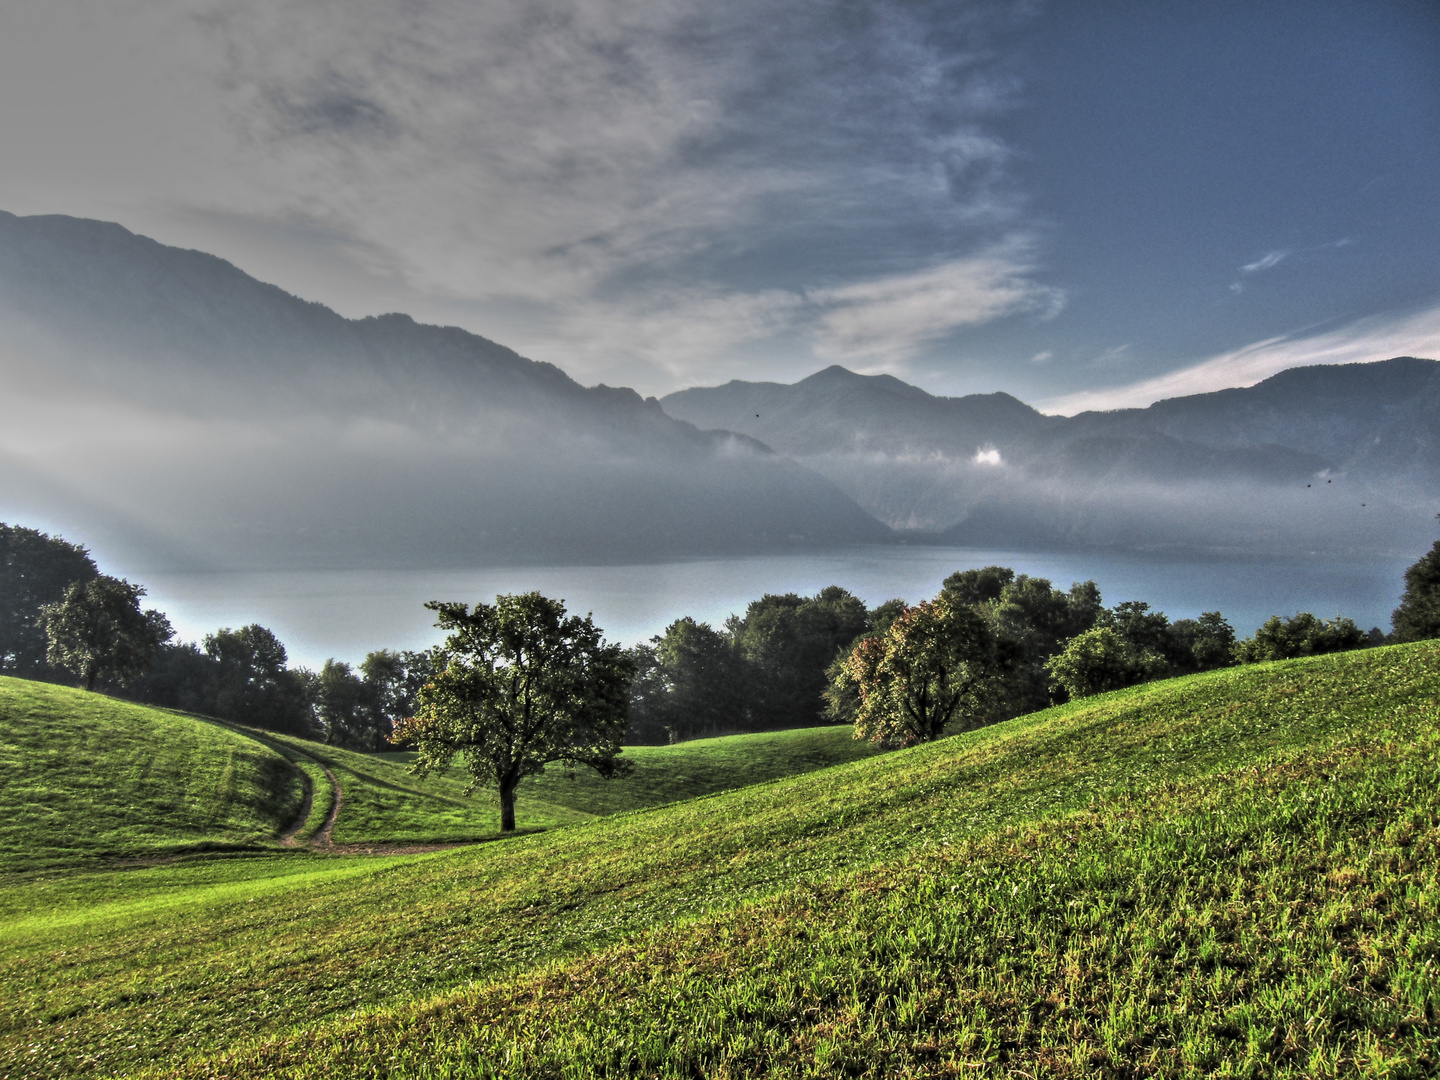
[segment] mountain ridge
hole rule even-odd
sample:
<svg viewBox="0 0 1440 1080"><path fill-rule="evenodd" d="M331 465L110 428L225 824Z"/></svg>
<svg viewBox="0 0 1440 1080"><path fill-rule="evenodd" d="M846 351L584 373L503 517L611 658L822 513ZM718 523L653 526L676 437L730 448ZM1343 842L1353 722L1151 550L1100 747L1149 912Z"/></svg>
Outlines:
<svg viewBox="0 0 1440 1080"><path fill-rule="evenodd" d="M480 561L606 561L746 553L890 541L894 535L824 478L744 434L703 432L628 388L584 387L560 369L457 327L430 326L398 313L352 319L257 280L218 256L164 245L114 224L67 217L0 214L0 376L8 376L16 422L0 445L0 484L6 516L37 518L130 550L182 550L167 559L200 565L465 564Z"/></svg>
<svg viewBox="0 0 1440 1080"><path fill-rule="evenodd" d="M828 477L878 518L899 529L918 530L942 542L1026 546L1122 546L1244 549L1256 535L1282 547L1287 527L1304 547L1411 543L1433 512L1422 505L1440 498L1440 362L1409 356L1363 364L1303 366L1286 370L1255 385L1169 399L1144 407L1049 417L1005 393L938 397L888 376L863 376L834 366L792 384L743 383L685 389L661 399L667 412L704 428L730 427L751 434ZM1349 502L1313 498L1316 485L1334 489L1339 482ZM1211 503L1209 519L1197 512L1197 500Z"/></svg>

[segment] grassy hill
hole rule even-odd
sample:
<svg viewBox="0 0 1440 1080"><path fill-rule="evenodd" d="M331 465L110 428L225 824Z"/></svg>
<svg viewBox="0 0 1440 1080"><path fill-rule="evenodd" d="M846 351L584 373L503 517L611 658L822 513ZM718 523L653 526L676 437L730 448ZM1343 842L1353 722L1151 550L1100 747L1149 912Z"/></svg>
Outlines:
<svg viewBox="0 0 1440 1080"><path fill-rule="evenodd" d="M120 858L137 859L220 848L247 848L271 842L297 817L304 796L303 781L280 754L218 724L53 685L0 676L0 864L0 874Z"/></svg>
<svg viewBox="0 0 1440 1080"><path fill-rule="evenodd" d="M0 1075L316 1076L1171 1075L1226 1069L1233 1075L1433 1075L1440 1003L1440 642L1225 671L1122 691L925 746L809 774L501 842L418 856L210 861L47 878L0 895Z"/></svg>
<svg viewBox="0 0 1440 1080"><path fill-rule="evenodd" d="M871 744L854 740L852 728L829 726L701 739L671 745L626 747L622 756L634 767L630 775L608 780L585 768L567 774L559 765L523 782L520 794L556 807L565 807L590 814L605 814L656 806L804 773L873 756L879 752ZM374 756L409 766L414 753L396 752ZM517 817L523 827L530 821L522 799ZM463 768L456 766L447 779L464 778ZM426 778L419 786L430 784L433 778Z"/></svg>
<svg viewBox="0 0 1440 1080"><path fill-rule="evenodd" d="M326 766L340 784L343 800L330 838L339 845L392 845L456 843L494 839L500 836L499 798L487 790L465 795L467 778L456 769L446 776L417 777L408 773L406 755L360 753L297 738L256 732L257 736L292 754L298 763L313 762ZM516 802L520 825L528 831L551 828L591 818L593 813L582 808L552 803L537 797L527 783Z"/></svg>
<svg viewBox="0 0 1440 1080"><path fill-rule="evenodd" d="M134 704L49 684L0 677L0 764L6 781L0 807L0 874L152 859L189 852L272 848L310 800L297 840L314 841L332 815L338 782L342 801L327 840L340 847L437 845L499 838L499 801L491 790L465 794L468 779L461 769L421 779L407 772L413 754L362 754L288 736ZM632 776L609 782L584 769L569 775L557 767L524 783L517 803L521 829L533 832L585 820L596 815L677 801L869 756L874 750L851 739L848 729L822 728L704 740L667 747L626 748L636 767Z"/></svg>

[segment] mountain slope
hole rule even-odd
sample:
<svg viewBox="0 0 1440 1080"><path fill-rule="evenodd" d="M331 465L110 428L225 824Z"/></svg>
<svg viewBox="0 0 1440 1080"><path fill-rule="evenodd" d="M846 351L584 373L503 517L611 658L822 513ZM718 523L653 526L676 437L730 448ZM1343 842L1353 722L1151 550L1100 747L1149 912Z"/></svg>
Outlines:
<svg viewBox="0 0 1440 1080"><path fill-rule="evenodd" d="M899 528L946 529L955 542L1045 545L1184 546L1288 550L1322 547L1401 547L1417 543L1440 490L1440 362L1398 357L1381 363L1294 368L1252 387L1162 401L1147 408L1049 418L1003 394L938 399L887 376L865 377L834 367L791 386L737 383L683 391L663 399L664 409L701 427L725 427L754 436L830 478L876 516Z"/></svg>
<svg viewBox="0 0 1440 1080"><path fill-rule="evenodd" d="M12 1076L112 1075L152 1067L158 1075L477 1075L499 1060L509 1073L703 1075L911 1071L957 1062L1030 1071L1079 1045L1076 1073L1114 1074L1140 1056L1170 1073L1246 1053L1271 1074L1337 1059L1357 1072L1363 1051L1418 1065L1434 1038L1433 926L1440 915L1440 796L1434 703L1440 691L1440 646L1432 642L1223 671L1129 689L912 749L790 779L496 844L419 857L323 860L297 876L291 859L181 866L47 883L0 894L1 1066ZM164 895L166 908L151 913L135 900Z"/></svg>
<svg viewBox="0 0 1440 1080"><path fill-rule="evenodd" d="M732 382L716 388L691 388L666 396L660 403L668 414L706 428L731 430L753 436L780 451L798 457L831 453L944 454L969 458L981 446L1046 429L1055 421L1005 393L939 398L888 375L863 376L834 365L793 384Z"/></svg>
<svg viewBox="0 0 1440 1080"><path fill-rule="evenodd" d="M111 543L126 536L130 545L203 565L303 565L328 562L452 564L477 558L606 559L767 550L890 539L890 533L825 480L747 437L699 432L627 389L579 386L563 372L458 328L423 326L400 314L353 320L260 282L213 255L167 247L111 224L70 218L0 216L0 377L8 391L0 437L0 479L10 504Z"/></svg>

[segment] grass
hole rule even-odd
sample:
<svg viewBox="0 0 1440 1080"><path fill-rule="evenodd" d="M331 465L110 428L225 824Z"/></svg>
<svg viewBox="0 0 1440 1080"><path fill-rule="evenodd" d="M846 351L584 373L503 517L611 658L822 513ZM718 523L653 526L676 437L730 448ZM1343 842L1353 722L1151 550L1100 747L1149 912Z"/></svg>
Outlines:
<svg viewBox="0 0 1440 1080"><path fill-rule="evenodd" d="M607 814L667 804L804 773L873 756L879 752L869 743L853 739L853 728L829 726L710 738L663 746L626 746L621 757L630 763L633 771L628 776L606 780L584 767L568 773L558 765L522 782L521 793L548 804L594 814ZM408 766L415 756L411 752L375 755ZM457 779L466 775L458 765L448 774Z"/></svg>
<svg viewBox="0 0 1440 1080"><path fill-rule="evenodd" d="M58 686L0 677L0 775L3 779L4 814L0 816L0 874L207 850L252 848L272 841L298 814L303 796L302 781L281 755L218 724Z"/></svg>
<svg viewBox="0 0 1440 1080"><path fill-rule="evenodd" d="M408 763L394 755L364 754L293 737L268 734L263 737L298 757L327 766L338 780L342 791L342 803L331 839L337 844L423 845L491 840L500 837L499 798L491 791L481 790L466 796L466 778L456 770L446 776L417 777L407 772ZM552 828L592 818L591 812L537 798L527 783L517 800L517 818L526 831Z"/></svg>
<svg viewBox="0 0 1440 1080"><path fill-rule="evenodd" d="M415 857L243 859L81 874L0 892L0 1075L380 1075L662 1075L1005 1074L1172 1075L1218 1067L1237 1075L1302 1071L1420 1075L1433 1068L1436 944L1437 713L1440 645L1429 643L1227 671L1124 691L869 761L497 843Z"/></svg>
<svg viewBox="0 0 1440 1080"><path fill-rule="evenodd" d="M1440 809L1434 732L1410 747L1357 742L1236 772L1224 788L1205 782L1172 785L1159 796L999 832L837 881L813 882L725 916L654 929L600 953L473 989L320 1027L184 1071L185 1075L270 1076L883 1076L1434 1076L1440 1067Z"/></svg>

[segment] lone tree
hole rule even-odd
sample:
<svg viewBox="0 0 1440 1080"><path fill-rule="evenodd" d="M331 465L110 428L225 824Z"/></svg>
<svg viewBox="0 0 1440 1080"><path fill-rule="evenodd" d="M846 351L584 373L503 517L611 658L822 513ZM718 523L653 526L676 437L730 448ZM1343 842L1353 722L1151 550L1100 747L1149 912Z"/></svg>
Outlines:
<svg viewBox="0 0 1440 1080"><path fill-rule="evenodd" d="M413 771L421 775L447 768L459 752L473 779L469 789L492 784L500 791L502 832L515 831L515 794L520 781L554 763L589 766L606 778L628 772L628 763L617 760L627 721L627 695L633 663L618 645L605 642L590 617L566 617L564 603L535 593L497 596L495 605L431 602L425 606L437 613L437 626L451 633L435 651L435 675L418 693L416 714L397 725L392 741L412 743L418 753Z"/></svg>
<svg viewBox="0 0 1440 1080"><path fill-rule="evenodd" d="M855 736L880 744L908 746L937 739L952 722L965 730L981 726L993 719L999 666L995 637L984 617L973 607L943 594L936 600L906 609L881 635L862 638L840 665L831 689L832 699L851 695L858 700Z"/></svg>
<svg viewBox="0 0 1440 1080"><path fill-rule="evenodd" d="M1399 606L1392 613L1392 624L1395 640L1405 642L1440 637L1440 541L1436 541L1431 551L1406 570L1404 578L1406 587Z"/></svg>
<svg viewBox="0 0 1440 1080"><path fill-rule="evenodd" d="M70 584L60 601L41 607L40 621L48 639L47 662L69 670L81 678L87 690L92 690L101 675L125 685L144 672L161 645L174 635L167 619L157 611L142 612L138 603L146 589L119 578L103 576Z"/></svg>

